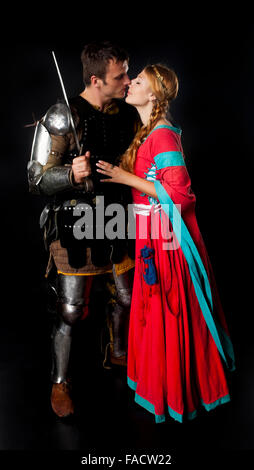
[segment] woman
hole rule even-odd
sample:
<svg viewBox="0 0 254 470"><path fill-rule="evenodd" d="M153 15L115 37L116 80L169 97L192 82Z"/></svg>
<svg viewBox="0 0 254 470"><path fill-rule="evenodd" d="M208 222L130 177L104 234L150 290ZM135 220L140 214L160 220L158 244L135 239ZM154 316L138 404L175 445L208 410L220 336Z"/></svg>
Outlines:
<svg viewBox="0 0 254 470"><path fill-rule="evenodd" d="M166 119L166 111L178 92L178 80L173 70L159 64L147 66L131 83L126 101L137 108L143 124L130 147L122 159L121 167L112 166L106 162L99 162L97 171L110 177L103 182L121 183L132 187L136 225L136 262L130 319L128 354L128 384L135 392L135 401L155 415L156 422L163 422L167 413L181 423L184 417L192 420L201 404L208 411L230 400L224 369L224 365L234 370L234 353L205 245L199 230L195 214L195 196L191 189L191 182L186 166L181 143L181 130Z"/></svg>

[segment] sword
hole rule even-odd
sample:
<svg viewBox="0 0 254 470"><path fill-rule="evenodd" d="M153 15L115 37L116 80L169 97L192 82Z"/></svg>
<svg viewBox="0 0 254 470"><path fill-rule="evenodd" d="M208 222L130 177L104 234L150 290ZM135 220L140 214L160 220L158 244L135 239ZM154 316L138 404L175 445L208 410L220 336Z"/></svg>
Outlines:
<svg viewBox="0 0 254 470"><path fill-rule="evenodd" d="M72 115L69 103L65 89L63 81L59 68L55 55L54 51L52 51L52 53L55 64L60 82L64 98L65 101L70 113L70 122L76 145L78 150L79 155L83 154L82 153L82 147L79 142L74 124Z"/></svg>

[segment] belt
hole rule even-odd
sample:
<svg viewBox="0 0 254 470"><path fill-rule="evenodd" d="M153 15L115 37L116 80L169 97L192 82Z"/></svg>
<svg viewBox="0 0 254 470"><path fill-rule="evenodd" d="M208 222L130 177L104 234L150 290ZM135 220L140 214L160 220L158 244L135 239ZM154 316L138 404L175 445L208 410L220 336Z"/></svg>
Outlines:
<svg viewBox="0 0 254 470"><path fill-rule="evenodd" d="M149 216L151 214L152 208L155 214L156 213L161 211L161 204L159 203L157 204L152 204L154 205L146 204L133 204L133 207L134 215L138 214L139 215Z"/></svg>

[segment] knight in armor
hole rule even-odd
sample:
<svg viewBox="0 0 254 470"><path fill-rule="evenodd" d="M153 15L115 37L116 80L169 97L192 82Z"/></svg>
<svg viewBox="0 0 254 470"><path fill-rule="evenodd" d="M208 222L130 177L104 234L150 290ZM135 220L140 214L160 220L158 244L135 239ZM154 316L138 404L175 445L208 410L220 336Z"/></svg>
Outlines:
<svg viewBox="0 0 254 470"><path fill-rule="evenodd" d="M74 407L70 392L69 367L73 327L84 315L85 299L92 276L111 272L114 278L117 296L112 316L113 354L116 359L126 356L126 350L124 330L130 306L132 285L131 280L134 264L134 250L128 237L108 239L103 232L103 227L98 227L98 218L95 216L103 202L105 208L110 204L117 203L126 208L131 201L129 189L121 185L103 185L96 170L96 163L101 159L115 165L133 139L138 127L139 119L135 109L122 100L130 81L128 75L128 54L121 48L108 42L87 44L84 48L81 55L85 88L80 95L69 99L70 110L65 104L60 102L51 107L37 126L33 144L31 160L28 165L28 175L30 191L49 197L49 201L41 214L40 223L44 231L45 242L50 252L47 274L54 265L57 272L57 305L58 319L52 334L52 383L51 404L54 412L61 418L74 414ZM78 220L76 209L81 207L82 214L88 208L92 208L92 237L76 237L73 229ZM72 133L71 123L76 127ZM104 224L108 221L105 215Z"/></svg>

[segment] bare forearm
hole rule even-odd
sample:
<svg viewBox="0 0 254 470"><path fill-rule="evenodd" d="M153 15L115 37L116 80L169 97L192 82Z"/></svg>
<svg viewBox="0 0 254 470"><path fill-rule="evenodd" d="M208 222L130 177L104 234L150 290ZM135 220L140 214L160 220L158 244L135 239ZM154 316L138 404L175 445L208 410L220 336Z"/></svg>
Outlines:
<svg viewBox="0 0 254 470"><path fill-rule="evenodd" d="M157 199L157 195L155 190L154 183L145 179L144 179L132 174L129 174L125 184L134 188L142 193L144 193Z"/></svg>

